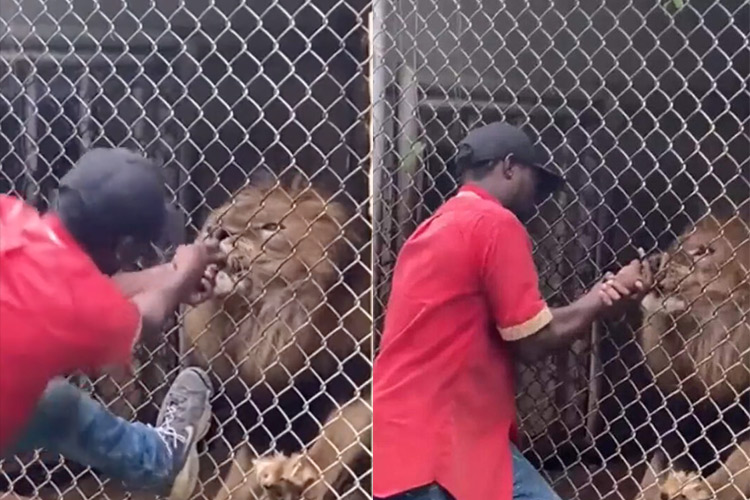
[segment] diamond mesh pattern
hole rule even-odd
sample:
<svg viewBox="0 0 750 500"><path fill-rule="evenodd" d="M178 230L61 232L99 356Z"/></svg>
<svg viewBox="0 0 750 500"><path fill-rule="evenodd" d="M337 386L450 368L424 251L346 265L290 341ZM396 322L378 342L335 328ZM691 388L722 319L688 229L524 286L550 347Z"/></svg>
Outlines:
<svg viewBox="0 0 750 500"><path fill-rule="evenodd" d="M303 472L311 469L316 480L309 489L319 498L354 498L369 491L369 397L371 326L370 222L367 213L367 130L363 123L368 109L365 4L328 1L194 2L59 2L0 0L0 191L21 196L42 210L48 207L59 180L87 148L120 145L142 152L161 164L176 212L172 227L149 265L171 254L175 244L194 239L207 220L223 228L221 217L241 217L248 234L273 221L281 234L271 238L267 247L231 248L232 259L250 263L241 270L228 268L223 285L245 277L259 288L225 290L215 315L221 326L205 328L190 323L191 311L183 310L160 338L139 346L133 373L109 374L95 381L80 376L72 377L117 414L136 421L153 422L164 393L181 366L199 363L216 375L213 426L201 450L201 477L195 498L262 498L275 496L266 486L294 489ZM21 495L71 499L128 497L118 485L71 462L43 452L5 459L0 470L1 491L12 488ZM274 468L288 463L273 462L276 452L300 461L301 469L269 485L251 460L267 459ZM275 192L242 205L242 192L277 185ZM267 260L281 252L277 271L266 275ZM210 351L211 339L226 341L219 352ZM262 340L273 335L288 338L266 345ZM263 208L282 198L287 208Z"/></svg>
<svg viewBox="0 0 750 500"><path fill-rule="evenodd" d="M180 217L160 253L196 235L211 213L219 221L238 210L237 190L275 181L299 203L313 191L330 207L341 206L340 233L300 277L317 301L305 302L282 272L263 277L260 295L247 297L249 308L270 304L270 289L281 280L279 312L294 307L297 314L251 331L285 330L293 340L279 345L262 366L232 347L257 314L227 314L220 349L195 347L217 331L187 332L184 312L166 329L163 341L139 346L134 374L113 374L96 382L96 395L124 417L152 422L165 390L182 363L205 363L219 378L213 428L202 451L202 475L197 498L253 498L264 493L251 459L303 451L325 463L324 481L312 486L313 498L362 498L369 490L369 330L380 329L396 253L413 228L457 188L451 160L457 142L475 125L502 118L525 127L566 173L568 186L528 221L544 293L552 306L570 302L606 272L636 256L639 246L651 254L669 249L678 235L704 218L707 208L724 218L741 212L749 197L748 95L750 6L741 0L554 2L339 0L184 1L82 1L0 0L0 192L14 192L44 210L60 178L84 150L93 146L126 146L160 161ZM642 312L597 325L568 350L539 365L519 368L518 408L527 456L543 471L563 498L634 498L642 488L655 498L679 478L669 470L702 471L710 486L749 483L747 430L750 362L748 323L748 266L737 268L746 254L747 229L714 231L710 255L690 259L685 283L718 258L738 281L731 287L706 270L701 292L677 309L678 345L664 333L653 345L647 343ZM65 499L126 498L117 485L54 455L35 453L2 461L0 480L23 494ZM327 288L311 280L315 271L329 262L340 277ZM725 393L695 389L680 375L686 371ZM668 253L678 263L696 251L687 241ZM301 248L316 222L307 220L308 229L289 239L289 247ZM663 300L645 315L658 319L672 304ZM340 242L352 251L345 260L331 260ZM706 372L720 350L726 354L720 371ZM714 349L697 353L693 348L710 335ZM367 286L347 281L353 270L366 275ZM302 335L316 340L290 358ZM257 281L260 264L251 261L245 277ZM257 225L262 210L251 210L244 225ZM688 498L701 498L700 486L685 489ZM323 316L335 318L336 328L321 326ZM279 219L295 219L293 205Z"/></svg>
<svg viewBox="0 0 750 500"><path fill-rule="evenodd" d="M689 270L669 291L692 298L675 317L664 313L669 303L599 324L568 349L534 366L519 367L517 403L527 457L540 468L563 498L632 499L644 488L647 498L660 498L660 492L675 493L687 479L675 471L702 472L708 483L691 483L685 491L686 498L714 498L711 487L745 483L743 494L724 488L725 498L746 498L750 493L746 440L748 392L750 365L750 346L742 336L748 332L748 265L747 203L750 192L748 154L748 4L740 2L542 2L460 1L409 2L377 0L373 3L375 23L373 47L373 184L377 193L375 259L376 325L380 326L388 294L388 281L399 247L415 226L457 189L453 158L457 142L475 125L502 119L526 128L565 173L569 185L528 220L544 294L552 306L568 303L590 288L607 270L614 270L638 256L638 247L655 256L675 245L660 279L669 282L681 263ZM687 258L675 238L699 222L713 253L697 257L697 238L684 241ZM708 210L723 220L736 215L734 230L705 229ZM722 387L731 372L739 377L725 395L706 389ZM646 328L651 322L663 320L679 333ZM713 265L736 277L720 283ZM719 463L735 465L724 477Z"/></svg>

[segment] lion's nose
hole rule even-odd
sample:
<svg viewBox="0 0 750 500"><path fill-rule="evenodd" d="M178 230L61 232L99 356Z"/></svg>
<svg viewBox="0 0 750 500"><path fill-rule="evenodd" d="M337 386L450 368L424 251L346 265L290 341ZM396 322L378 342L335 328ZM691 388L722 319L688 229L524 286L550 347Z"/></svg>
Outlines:
<svg viewBox="0 0 750 500"><path fill-rule="evenodd" d="M213 237L220 241L227 239L230 235L225 229L219 227L213 230Z"/></svg>
<svg viewBox="0 0 750 500"><path fill-rule="evenodd" d="M652 271L656 272L659 268L662 260L662 253L656 253L650 255L645 258L647 264L648 264Z"/></svg>

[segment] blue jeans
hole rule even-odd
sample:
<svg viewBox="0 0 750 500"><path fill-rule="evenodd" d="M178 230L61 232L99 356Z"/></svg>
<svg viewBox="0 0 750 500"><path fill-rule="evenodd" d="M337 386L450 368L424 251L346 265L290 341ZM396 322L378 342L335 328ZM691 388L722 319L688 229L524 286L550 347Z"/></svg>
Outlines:
<svg viewBox="0 0 750 500"><path fill-rule="evenodd" d="M559 496L554 492L550 486L535 468L522 454L514 445L511 444L513 460L513 500L561 500Z"/></svg>
<svg viewBox="0 0 750 500"><path fill-rule="evenodd" d="M513 500L561 500L535 468L521 453L515 446L511 444L513 461ZM386 500L464 500L462 499L455 499L445 490L436 483L401 494L390 497Z"/></svg>
<svg viewBox="0 0 750 500"><path fill-rule="evenodd" d="M129 489L150 490L160 490L171 485L173 464L171 451L153 427L139 423L132 423L116 416L81 390L62 379L55 379L49 383L35 410L31 420L20 438L7 454L11 455L41 448L58 454L86 466L90 466L112 478L122 481Z"/></svg>

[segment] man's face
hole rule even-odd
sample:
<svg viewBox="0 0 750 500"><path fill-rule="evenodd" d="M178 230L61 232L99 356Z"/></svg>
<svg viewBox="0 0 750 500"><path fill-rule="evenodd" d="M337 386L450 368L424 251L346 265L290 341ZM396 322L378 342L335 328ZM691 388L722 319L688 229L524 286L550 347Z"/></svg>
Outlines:
<svg viewBox="0 0 750 500"><path fill-rule="evenodd" d="M511 180L514 192L513 197L513 204L510 208L520 217L529 216L534 212L537 200L537 189L540 179L540 175L536 168L518 163L511 164Z"/></svg>
<svg viewBox="0 0 750 500"><path fill-rule="evenodd" d="M116 244L105 245L92 251L90 255L102 273L108 275L112 275L120 271L128 271L135 270L137 262L142 258L148 255L150 248L150 243L127 237L120 239Z"/></svg>

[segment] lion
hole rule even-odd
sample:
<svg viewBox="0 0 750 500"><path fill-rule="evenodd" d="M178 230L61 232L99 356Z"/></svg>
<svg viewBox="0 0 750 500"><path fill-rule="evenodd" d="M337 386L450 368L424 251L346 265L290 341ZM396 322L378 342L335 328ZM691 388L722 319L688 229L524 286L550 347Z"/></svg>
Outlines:
<svg viewBox="0 0 750 500"><path fill-rule="evenodd" d="M371 397L354 399L339 411L331 415L311 447L302 453L295 453L288 457L278 453L254 460L248 447L242 447L233 461L230 471L224 480L224 485L214 500L265 498L269 500L322 499L332 490L338 492L336 498L351 500L365 500L370 497L357 484L356 478L351 475L347 466L363 458L369 458L368 451L371 445L372 415Z"/></svg>
<svg viewBox="0 0 750 500"><path fill-rule="evenodd" d="M183 325L192 361L213 374L234 404L248 400L259 415L250 415L251 409L236 413L246 423L262 417L266 408L280 408L284 415L291 417L307 408L287 408L282 396L311 383L319 393L322 383L330 394L334 376L343 373L350 398L353 386L366 385L370 378L371 333L369 261L362 250L369 241L368 232L361 220L342 202L325 200L320 190L300 182L298 178L285 189L280 183L271 186L251 185L241 190L227 203L209 215L199 237L216 236L227 255L227 264L217 275L217 297L186 311ZM262 455L269 445L268 440L249 437L250 443ZM354 461L357 457L343 456L344 461ZM349 438L356 441L358 436L348 432ZM333 480L328 472L323 474L327 480ZM236 464L239 471L247 468ZM331 393L331 399L341 398ZM299 457L285 457L293 461Z"/></svg>
<svg viewBox="0 0 750 500"><path fill-rule="evenodd" d="M744 485L750 484L750 440L746 440L736 448L722 466L712 474L704 479L696 473L673 469L666 466L666 458L661 451L657 451L651 461L649 469L641 482L642 496L644 500L733 500L746 499L750 493Z"/></svg>
<svg viewBox="0 0 750 500"><path fill-rule="evenodd" d="M669 404L681 405L677 411L671 406L672 415L691 413L699 418L703 414L712 415L702 420L712 421L716 418L724 418L726 411L738 408L750 392L750 231L742 217L722 218L710 214L684 234L665 252L659 256L654 289L643 298L644 322L639 339L655 383ZM733 482L729 487L722 489L722 498L746 498L740 495L750 495L750 443L734 443L729 456L719 468L705 479L692 478L691 486L683 495L690 500L697 499L707 491L715 491ZM678 459L685 451L685 445L681 444L669 454ZM668 432L678 427L675 419ZM662 488L667 499L671 493Z"/></svg>

